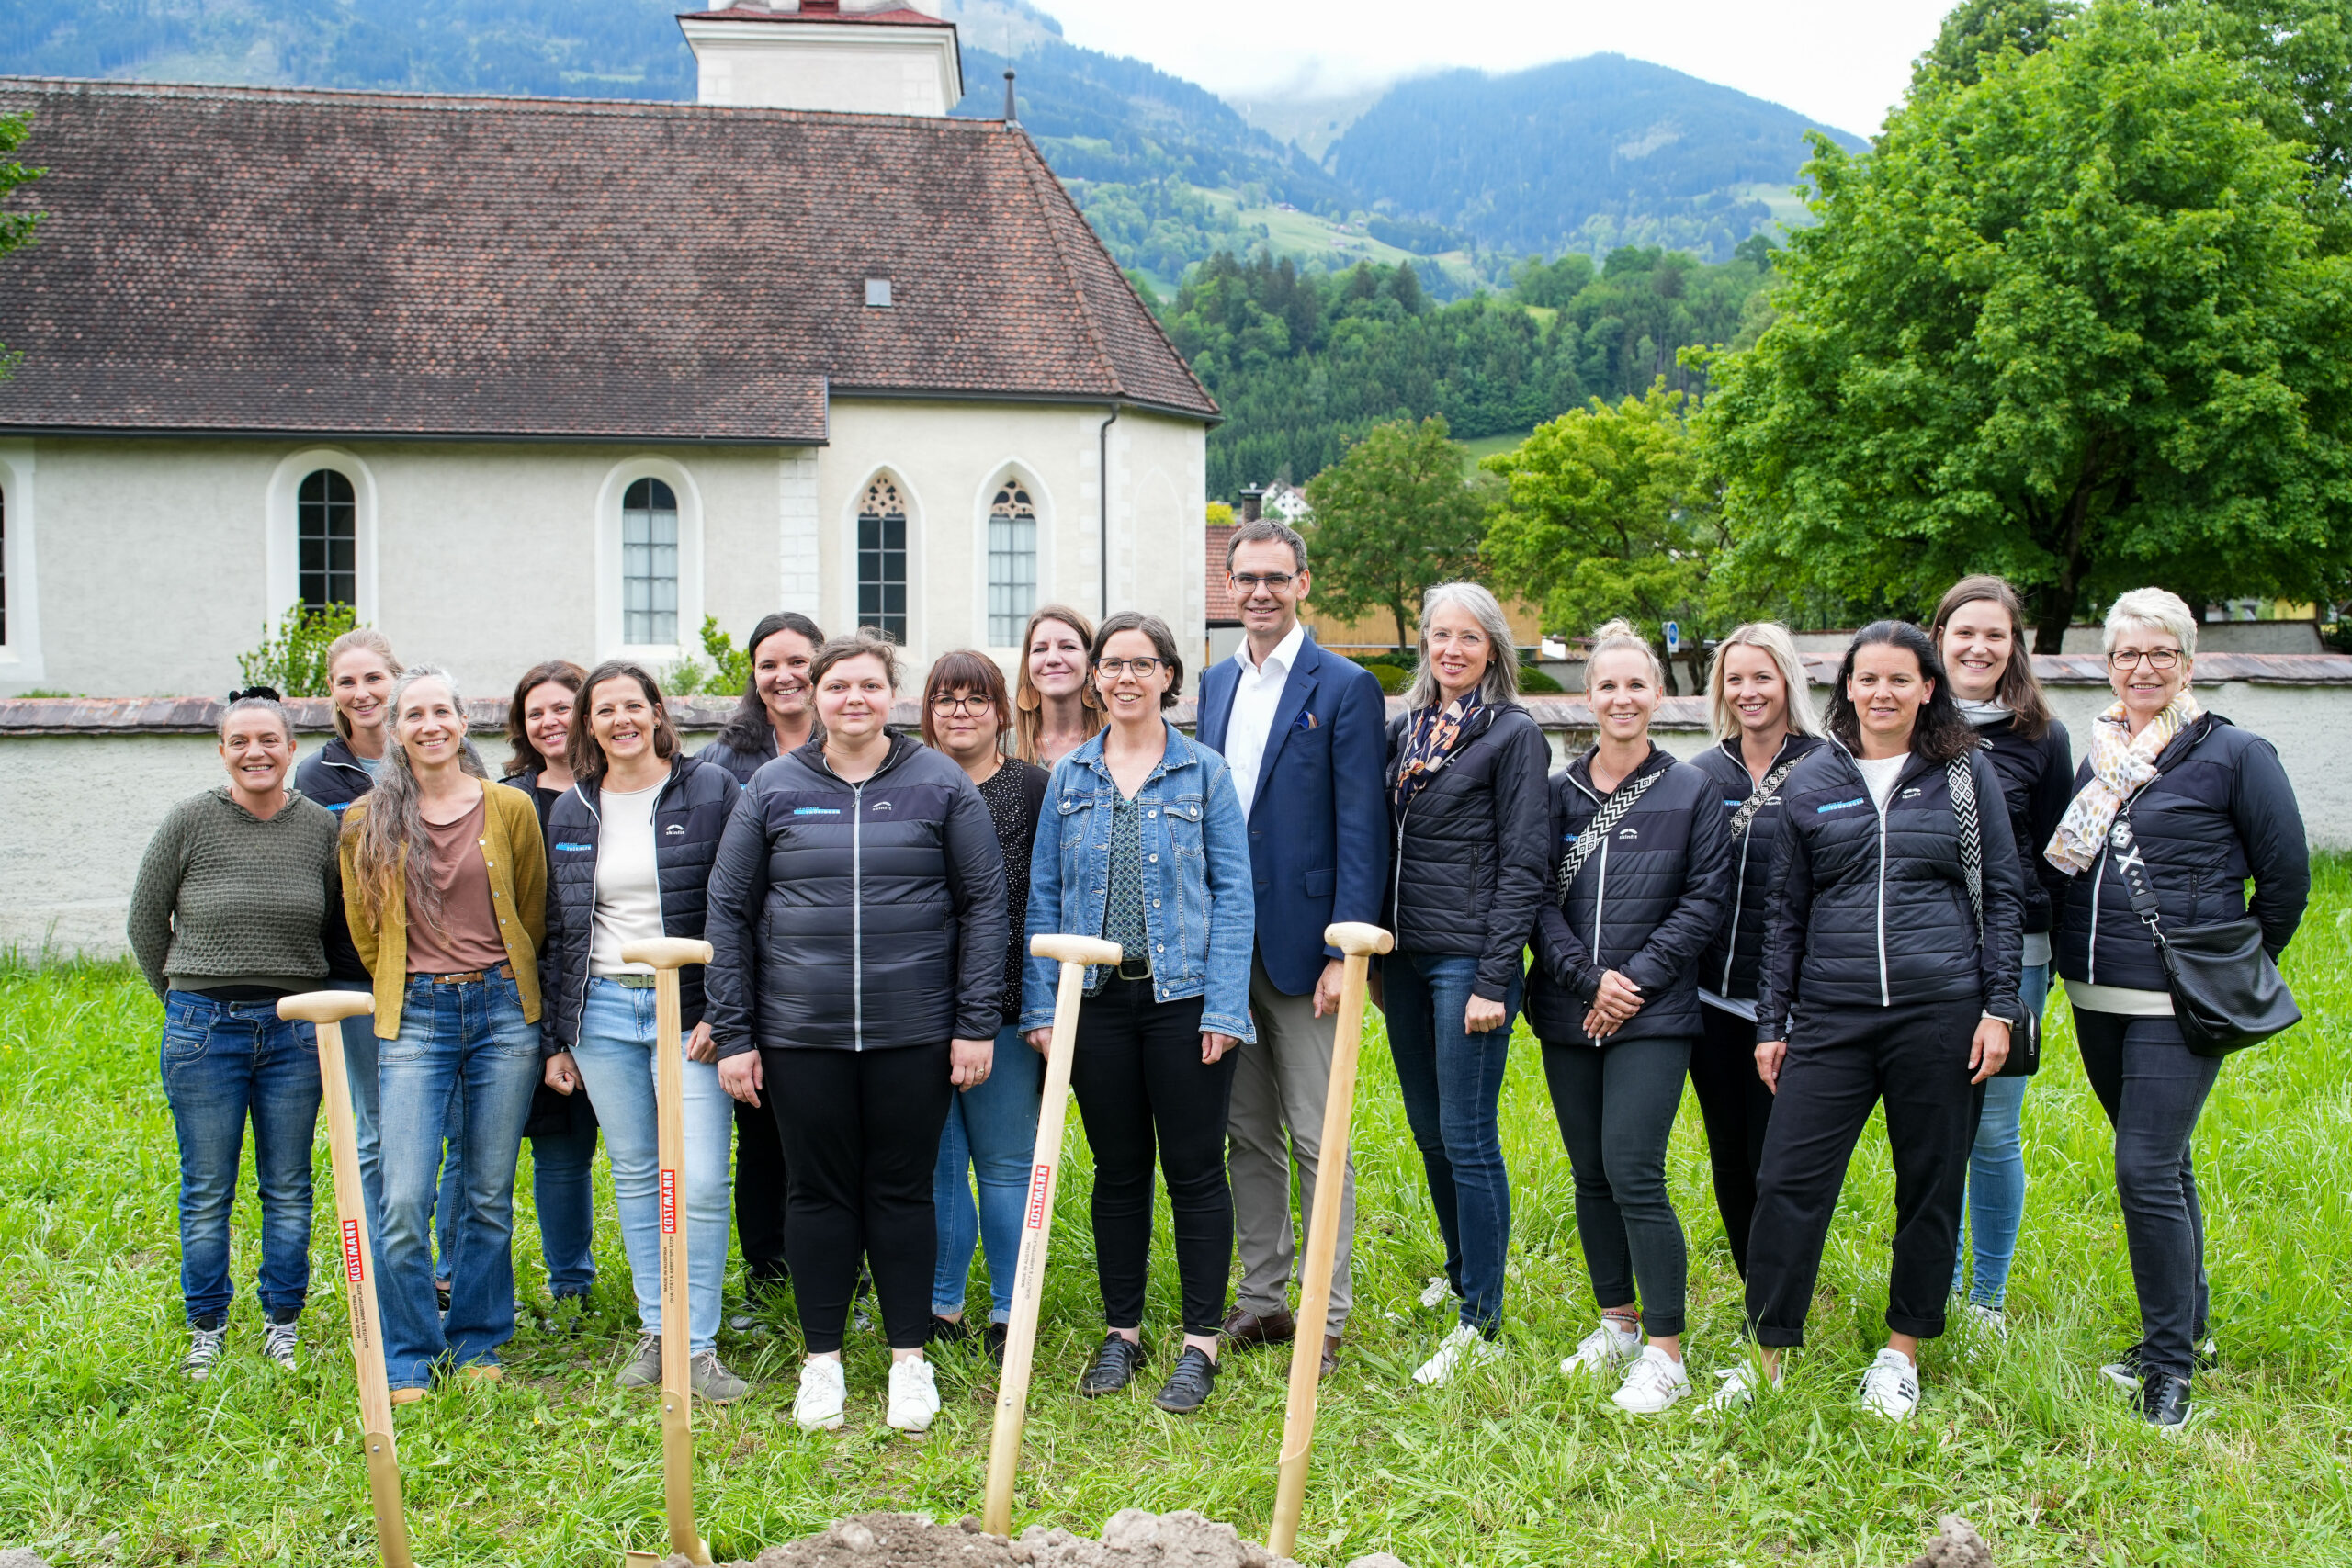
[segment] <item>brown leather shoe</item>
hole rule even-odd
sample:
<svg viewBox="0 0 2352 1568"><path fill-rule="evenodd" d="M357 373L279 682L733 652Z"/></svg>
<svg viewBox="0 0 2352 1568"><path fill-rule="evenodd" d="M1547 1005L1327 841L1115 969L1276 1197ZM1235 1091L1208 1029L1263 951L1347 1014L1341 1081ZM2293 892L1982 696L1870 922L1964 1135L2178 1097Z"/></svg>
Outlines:
<svg viewBox="0 0 2352 1568"><path fill-rule="evenodd" d="M1324 1337L1318 1374L1318 1379L1327 1379L1334 1374L1338 1368L1338 1359L1342 1341L1342 1336L1339 1334L1327 1334Z"/></svg>
<svg viewBox="0 0 2352 1568"><path fill-rule="evenodd" d="M1288 1342L1295 1337L1295 1323L1293 1314L1285 1309L1262 1316L1237 1307L1226 1316L1221 1325L1221 1335L1227 1341L1238 1347L1259 1346Z"/></svg>

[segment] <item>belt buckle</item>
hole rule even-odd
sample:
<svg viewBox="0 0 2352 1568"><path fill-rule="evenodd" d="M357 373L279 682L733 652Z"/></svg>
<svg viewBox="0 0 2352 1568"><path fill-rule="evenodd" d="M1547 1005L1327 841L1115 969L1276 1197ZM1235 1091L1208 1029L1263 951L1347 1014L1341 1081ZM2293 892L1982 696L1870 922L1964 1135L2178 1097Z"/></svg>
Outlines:
<svg viewBox="0 0 2352 1568"><path fill-rule="evenodd" d="M1148 956L1134 959L1127 958L1123 953L1122 959L1116 969L1116 978L1128 981L1139 981L1150 978L1152 972Z"/></svg>
<svg viewBox="0 0 2352 1568"><path fill-rule="evenodd" d="M658 978L654 974L619 973L605 977L627 988L648 989L654 988Z"/></svg>

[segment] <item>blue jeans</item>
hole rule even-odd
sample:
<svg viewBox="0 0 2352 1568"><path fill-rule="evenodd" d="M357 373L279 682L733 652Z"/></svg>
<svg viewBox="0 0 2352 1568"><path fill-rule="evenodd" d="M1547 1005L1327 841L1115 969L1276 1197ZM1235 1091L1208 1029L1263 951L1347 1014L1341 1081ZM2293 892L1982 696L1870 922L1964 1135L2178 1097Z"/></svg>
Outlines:
<svg viewBox="0 0 2352 1568"><path fill-rule="evenodd" d="M991 1298L991 1322L1008 1322L1042 1096L1044 1057L1029 1046L1016 1027L1007 1026L997 1032L991 1073L981 1084L954 1095L943 1132L933 1182L938 1255L933 1289L933 1314L951 1317L962 1314L976 1243L984 1245ZM978 1201L976 1213L969 1173L977 1178Z"/></svg>
<svg viewBox="0 0 2352 1568"><path fill-rule="evenodd" d="M1983 1108L1970 1157L1967 1186L1968 1224L1955 1257L1951 1292L1956 1294L1962 1289L1967 1252L1973 1240L1976 1258L1970 1301L1996 1310L2001 1309L2024 1213L2026 1181L2021 1133L2022 1107L2030 1077L1995 1077L1985 1081ZM2050 965L2036 964L2021 970L2019 1000L2039 1018L2048 998Z"/></svg>
<svg viewBox="0 0 2352 1568"><path fill-rule="evenodd" d="M355 1127L355 1138L365 1213L371 1240L381 1235L381 1201L379 1123L378 1104L379 1045L369 1018L363 1016L344 1021L341 1032ZM372 980L327 980L322 989L372 994Z"/></svg>
<svg viewBox="0 0 2352 1568"><path fill-rule="evenodd" d="M656 991L596 977L588 987L572 1056L601 1122L611 1161L619 1218L644 1333L662 1335L659 1160L654 1057ZM688 1332L694 1353L715 1348L729 1237L732 1100L719 1085L716 1063L682 1062L682 1115L684 1138L684 1211L686 1217Z"/></svg>
<svg viewBox="0 0 2352 1568"><path fill-rule="evenodd" d="M1510 1221L1509 1181L1498 1129L1498 1100L1511 1034L1521 998L1521 982L1515 978L1504 1000L1505 1020L1496 1030L1472 1035L1462 1024L1479 964L1473 956L1397 953L1383 960L1384 1010L1408 1122L1424 1162L1431 1200L1446 1250L1445 1274L1462 1298L1459 1320L1492 1338L1499 1330Z"/></svg>
<svg viewBox="0 0 2352 1568"><path fill-rule="evenodd" d="M526 1021L516 984L509 977L436 985L430 976L412 976L407 982L398 1038L377 1043L383 1216L378 1279L390 1387L425 1387L440 1364L496 1364L495 1349L514 1333L513 1198L522 1133L540 1071L538 1025ZM431 1251L434 1212L452 1082L463 1086L463 1169L450 1262L452 1304L445 1324L436 1311Z"/></svg>
<svg viewBox="0 0 2352 1568"><path fill-rule="evenodd" d="M322 1089L312 1028L277 1019L273 1002L232 1003L214 1000L200 992L172 990L165 998L165 1026L160 1051L163 1085L174 1117L180 1156L181 1284L188 1321L220 1322L234 1298L230 1271L230 1224L246 1124L252 1122L262 1221L258 1299L266 1314L280 1320L300 1312L307 1297L312 1201L311 1154Z"/></svg>
<svg viewBox="0 0 2352 1568"><path fill-rule="evenodd" d="M597 1125L592 1122L578 1129L557 1134L532 1134L534 1197L550 1294L558 1301L588 1295L595 1278L593 1252L593 1163L597 1145ZM455 1250L455 1222L463 1188L463 1086L454 1084L447 1115L442 1174L435 1193L436 1280L447 1280Z"/></svg>

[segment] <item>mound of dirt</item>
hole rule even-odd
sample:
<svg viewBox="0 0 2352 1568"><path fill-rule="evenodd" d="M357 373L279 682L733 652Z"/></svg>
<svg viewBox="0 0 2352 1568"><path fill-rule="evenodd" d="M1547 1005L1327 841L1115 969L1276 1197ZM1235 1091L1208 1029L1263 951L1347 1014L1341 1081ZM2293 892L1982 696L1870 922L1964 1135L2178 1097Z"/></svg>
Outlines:
<svg viewBox="0 0 2352 1568"><path fill-rule="evenodd" d="M1994 1568L1989 1548L1971 1525L1957 1515L1946 1515L1939 1522L1938 1533L1928 1541L1925 1551L1907 1568Z"/></svg>
<svg viewBox="0 0 2352 1568"><path fill-rule="evenodd" d="M874 1513L851 1517L819 1534L768 1550L752 1562L729 1564L726 1568L1298 1568L1291 1559L1275 1557L1262 1545L1242 1540L1233 1528L1188 1510L1159 1515L1141 1509L1125 1509L1110 1518L1099 1540L1084 1539L1064 1529L1033 1526L1012 1540L988 1535L969 1517L952 1527L937 1526L901 1513ZM1406 1568L1385 1552L1356 1559L1348 1568ZM672 1558L664 1568L683 1568L684 1558Z"/></svg>

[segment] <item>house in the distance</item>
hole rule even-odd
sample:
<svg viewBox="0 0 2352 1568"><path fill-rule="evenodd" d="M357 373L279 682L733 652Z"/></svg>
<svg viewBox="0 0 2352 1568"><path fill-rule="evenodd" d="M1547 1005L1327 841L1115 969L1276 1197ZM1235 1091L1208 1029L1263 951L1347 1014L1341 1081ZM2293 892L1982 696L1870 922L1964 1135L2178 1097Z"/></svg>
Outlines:
<svg viewBox="0 0 2352 1568"><path fill-rule="evenodd" d="M408 659L446 662L474 690L494 694L539 659L634 656L658 667L694 647L706 614L741 638L763 613L798 609L830 630L876 624L906 642L916 667L955 646L1012 651L1035 603L1148 609L1200 638L1205 429L1217 412L1017 125L947 118L963 87L954 26L878 0L778 0L682 17L700 65L700 104L619 103L0 79L0 112L33 112L24 160L48 172L14 199L42 213L37 244L0 260L0 342L22 355L0 395L0 692L217 692L288 604L348 602Z"/></svg>

